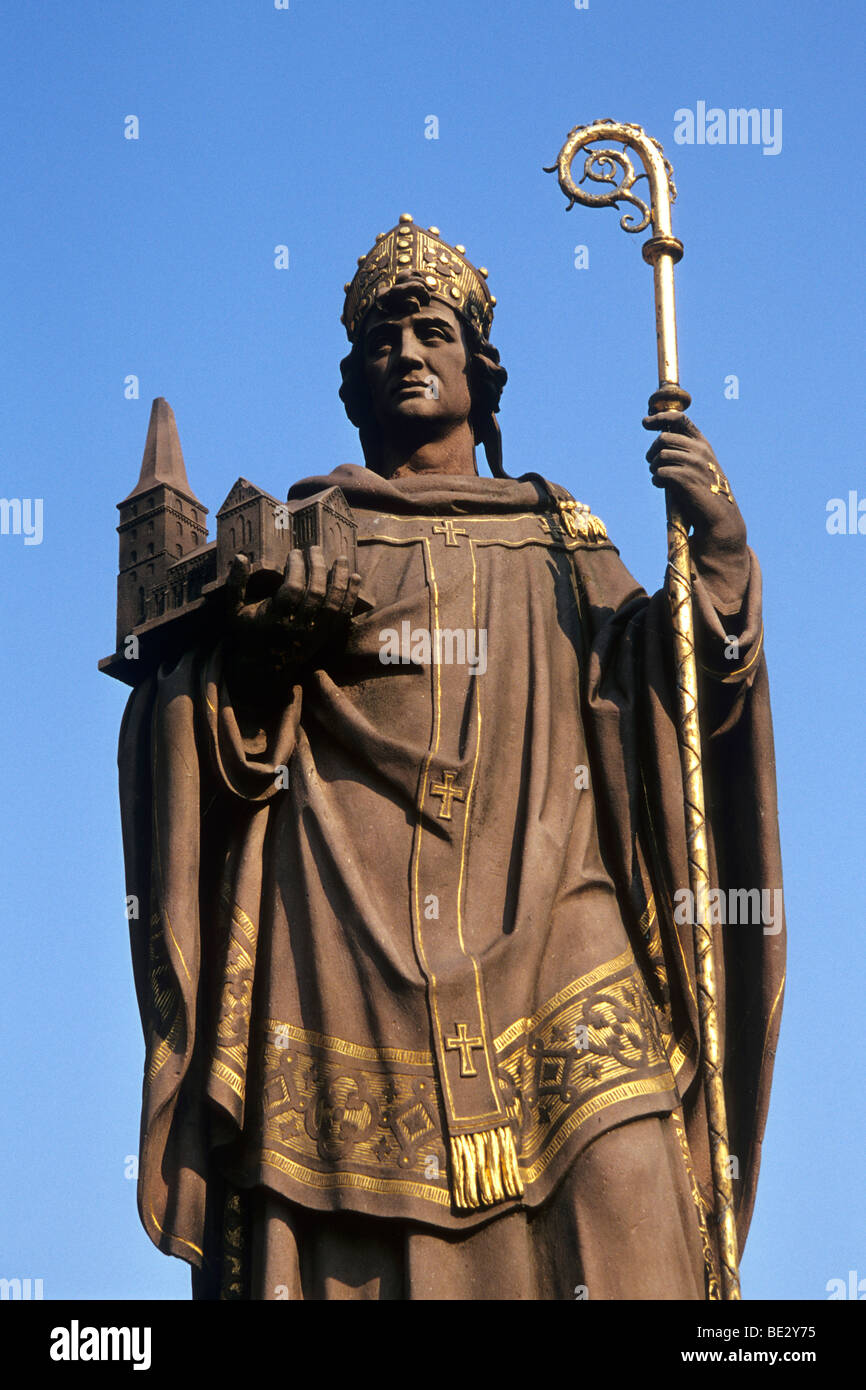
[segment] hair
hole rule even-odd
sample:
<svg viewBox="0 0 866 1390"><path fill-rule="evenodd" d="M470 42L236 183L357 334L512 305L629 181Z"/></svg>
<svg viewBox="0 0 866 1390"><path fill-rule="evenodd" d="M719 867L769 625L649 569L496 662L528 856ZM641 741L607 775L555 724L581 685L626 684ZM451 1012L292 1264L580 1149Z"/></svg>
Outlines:
<svg viewBox="0 0 866 1390"><path fill-rule="evenodd" d="M475 324L461 314L460 320L467 349L471 408L469 421L476 443L483 447L493 476L504 477L500 431L495 417L508 376L496 348L484 339ZM381 448L381 429L373 411L372 400L365 378L363 323L358 330L350 352L340 363L342 382L339 393L351 423L358 429L365 458L368 463L377 457ZM411 272L404 272L405 278L377 297L371 307L386 313L411 313L428 306L433 298L424 282Z"/></svg>

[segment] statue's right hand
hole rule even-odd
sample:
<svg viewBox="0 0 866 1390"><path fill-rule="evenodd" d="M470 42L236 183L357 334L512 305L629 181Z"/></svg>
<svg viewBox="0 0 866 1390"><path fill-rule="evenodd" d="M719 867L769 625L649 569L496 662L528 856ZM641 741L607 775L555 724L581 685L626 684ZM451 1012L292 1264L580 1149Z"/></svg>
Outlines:
<svg viewBox="0 0 866 1390"><path fill-rule="evenodd" d="M262 663L275 669L303 664L336 633L353 612L361 581L360 574L350 574L347 556L340 556L327 573L321 546L312 546L307 549L293 549L287 558L282 584L271 596L252 602L247 601L247 588L251 572L250 562L245 555L235 555L226 584L228 625L226 637L237 658Z"/></svg>

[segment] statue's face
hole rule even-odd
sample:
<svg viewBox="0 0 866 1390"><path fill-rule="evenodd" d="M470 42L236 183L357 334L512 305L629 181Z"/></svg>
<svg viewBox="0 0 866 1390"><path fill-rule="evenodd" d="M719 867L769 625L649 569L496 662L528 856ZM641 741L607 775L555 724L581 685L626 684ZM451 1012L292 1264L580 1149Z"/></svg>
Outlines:
<svg viewBox="0 0 866 1390"><path fill-rule="evenodd" d="M449 306L432 300L428 306L401 314L386 315L375 309L369 314L364 333L364 370L376 418L385 433L412 423L422 428L426 420L435 432L468 419L471 409L469 378L469 356L460 320Z"/></svg>

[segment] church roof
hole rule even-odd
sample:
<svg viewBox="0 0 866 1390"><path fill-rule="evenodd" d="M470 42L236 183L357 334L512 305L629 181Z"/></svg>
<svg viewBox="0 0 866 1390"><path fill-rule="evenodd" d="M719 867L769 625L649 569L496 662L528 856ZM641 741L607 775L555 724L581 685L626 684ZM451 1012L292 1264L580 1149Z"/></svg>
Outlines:
<svg viewBox="0 0 866 1390"><path fill-rule="evenodd" d="M219 510L217 516L239 505L258 497L263 497L276 506L281 505L275 497L253 484L243 477L239 477L234 484Z"/></svg>
<svg viewBox="0 0 866 1390"><path fill-rule="evenodd" d="M195 559L208 552L216 549L217 544L217 540L209 540L185 552L182 557L177 557L168 568L170 570L184 563L189 560Z"/></svg>
<svg viewBox="0 0 866 1390"><path fill-rule="evenodd" d="M134 498L160 485L168 486L206 513L207 510L192 491L187 475L174 414L170 404L163 398L157 398L153 401L139 479L135 487L118 506L122 506Z"/></svg>

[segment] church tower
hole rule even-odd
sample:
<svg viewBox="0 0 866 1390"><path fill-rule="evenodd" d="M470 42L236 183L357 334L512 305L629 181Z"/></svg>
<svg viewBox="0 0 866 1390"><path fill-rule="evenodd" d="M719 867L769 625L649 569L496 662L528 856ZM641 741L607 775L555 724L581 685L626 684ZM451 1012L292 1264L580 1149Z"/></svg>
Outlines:
<svg viewBox="0 0 866 1390"><path fill-rule="evenodd" d="M167 571L177 560L207 542L207 510L194 494L189 483L172 408L163 397L153 401L139 480L132 492L117 505L120 513L117 625L117 650L121 652L125 637L148 620L161 616L166 610Z"/></svg>

